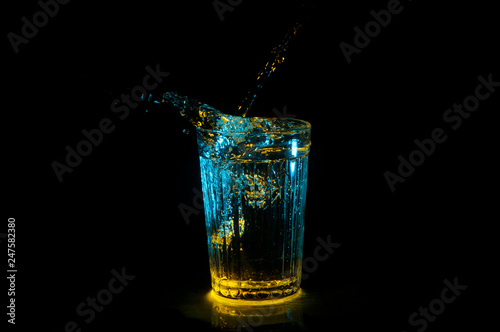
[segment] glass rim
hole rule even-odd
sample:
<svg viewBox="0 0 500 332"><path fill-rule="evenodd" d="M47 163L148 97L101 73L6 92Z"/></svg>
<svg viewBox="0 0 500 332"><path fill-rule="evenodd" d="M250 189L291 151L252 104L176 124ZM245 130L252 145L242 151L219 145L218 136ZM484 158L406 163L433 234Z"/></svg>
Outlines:
<svg viewBox="0 0 500 332"><path fill-rule="evenodd" d="M281 134L287 134L299 132L305 130L310 130L311 126L310 122L304 120L292 118L266 117L256 117L254 118L271 119L275 119L284 120L297 123L297 126L292 128L285 128L282 130L270 130L262 132L264 134L274 133ZM229 132L220 130L210 129L206 128L196 127L196 130L199 131L211 133L231 135L236 134L247 134L249 131L233 131Z"/></svg>

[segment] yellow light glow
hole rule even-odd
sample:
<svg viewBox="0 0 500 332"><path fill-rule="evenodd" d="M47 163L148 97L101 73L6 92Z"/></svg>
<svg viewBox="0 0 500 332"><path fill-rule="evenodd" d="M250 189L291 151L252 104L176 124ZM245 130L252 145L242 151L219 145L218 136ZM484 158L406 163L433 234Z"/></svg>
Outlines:
<svg viewBox="0 0 500 332"><path fill-rule="evenodd" d="M300 289L294 294L289 296L276 299L268 300L254 300L236 299L232 299L226 298L216 294L213 290L207 293L206 298L208 301L214 304L218 304L231 307L235 306L240 307L250 307L255 306L262 307L280 305L287 304L297 300L301 297L305 295L302 289Z"/></svg>

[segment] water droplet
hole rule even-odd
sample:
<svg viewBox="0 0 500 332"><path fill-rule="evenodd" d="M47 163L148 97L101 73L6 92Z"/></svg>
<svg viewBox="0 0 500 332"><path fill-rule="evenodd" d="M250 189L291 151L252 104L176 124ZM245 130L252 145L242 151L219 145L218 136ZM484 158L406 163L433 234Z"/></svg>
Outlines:
<svg viewBox="0 0 500 332"><path fill-rule="evenodd" d="M271 51L272 59L266 63L263 69L258 73L256 81L257 81L256 87L248 91L247 95L242 101L238 107L238 111L241 112L241 116L245 117L247 113L251 107L255 99L257 94L262 88L263 84L268 81L272 73L276 70L278 65L280 65L284 62L285 58L285 54L288 48L290 40L295 36L298 30L302 26L298 21L287 33L284 38L279 45L275 46Z"/></svg>

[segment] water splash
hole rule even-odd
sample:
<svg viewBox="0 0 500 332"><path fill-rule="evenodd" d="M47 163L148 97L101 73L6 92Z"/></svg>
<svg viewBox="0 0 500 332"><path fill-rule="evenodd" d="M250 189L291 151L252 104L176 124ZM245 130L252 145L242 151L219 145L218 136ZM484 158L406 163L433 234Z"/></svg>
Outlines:
<svg viewBox="0 0 500 332"><path fill-rule="evenodd" d="M292 121L292 119L269 118L257 117L245 117L223 113L217 109L207 104L200 102L193 98L180 95L175 92L170 91L164 93L159 96L149 95L146 101L155 104L169 103L179 110L180 115L188 119L189 122L197 128L212 130L225 133L251 133L256 131L261 132L276 132L285 131L303 125L300 121Z"/></svg>
<svg viewBox="0 0 500 332"><path fill-rule="evenodd" d="M310 136L310 124L296 119L252 117L246 117L258 93L279 65L283 63L289 44L302 24L297 23L286 35L282 42L272 50L270 59L258 74L256 87L249 92L238 107L236 115L226 114L209 105L171 91L157 96L150 95L142 98L150 105L167 103L173 105L196 129L204 201L212 286L213 291L225 297L252 300L260 300L288 296L299 290L302 266L302 250Z"/></svg>
<svg viewBox="0 0 500 332"><path fill-rule="evenodd" d="M252 106L257 96L257 94L262 88L264 84L268 81L272 74L277 68L280 65L285 61L285 54L289 46L290 42L302 26L301 22L297 22L287 33L282 41L271 50L271 57L262 70L257 73L256 86L252 89L250 89L245 97L237 108L237 113L244 117L245 117Z"/></svg>
<svg viewBox="0 0 500 332"><path fill-rule="evenodd" d="M288 49L290 43L303 24L298 21L294 25L286 34L282 41L272 49L270 58L266 63L263 69L258 72L256 80L256 86L249 90L237 108L236 116L225 114L219 111L211 106L198 101L193 98L182 96L174 92L165 92L159 96L155 96L151 94L147 97L147 101L150 105L147 108L146 113L151 105L151 104L170 103L175 107L179 109L181 115L187 117L194 126L200 128L220 129L223 127L227 130L233 129L240 130L244 130L241 125L245 125L247 122L241 119L246 117L254 102L258 93L276 70L285 60L285 55ZM145 95L142 99L145 100Z"/></svg>

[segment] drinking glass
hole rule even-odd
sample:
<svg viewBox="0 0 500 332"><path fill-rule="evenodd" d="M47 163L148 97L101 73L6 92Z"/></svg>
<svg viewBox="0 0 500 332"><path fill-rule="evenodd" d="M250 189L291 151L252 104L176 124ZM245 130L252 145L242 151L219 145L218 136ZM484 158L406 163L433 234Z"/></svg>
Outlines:
<svg viewBox="0 0 500 332"><path fill-rule="evenodd" d="M211 278L213 293L227 298L255 300L276 299L294 294L299 290L301 279L305 210L311 126L308 122L295 119L270 118L261 121L249 131L225 131L197 128L197 133Z"/></svg>

